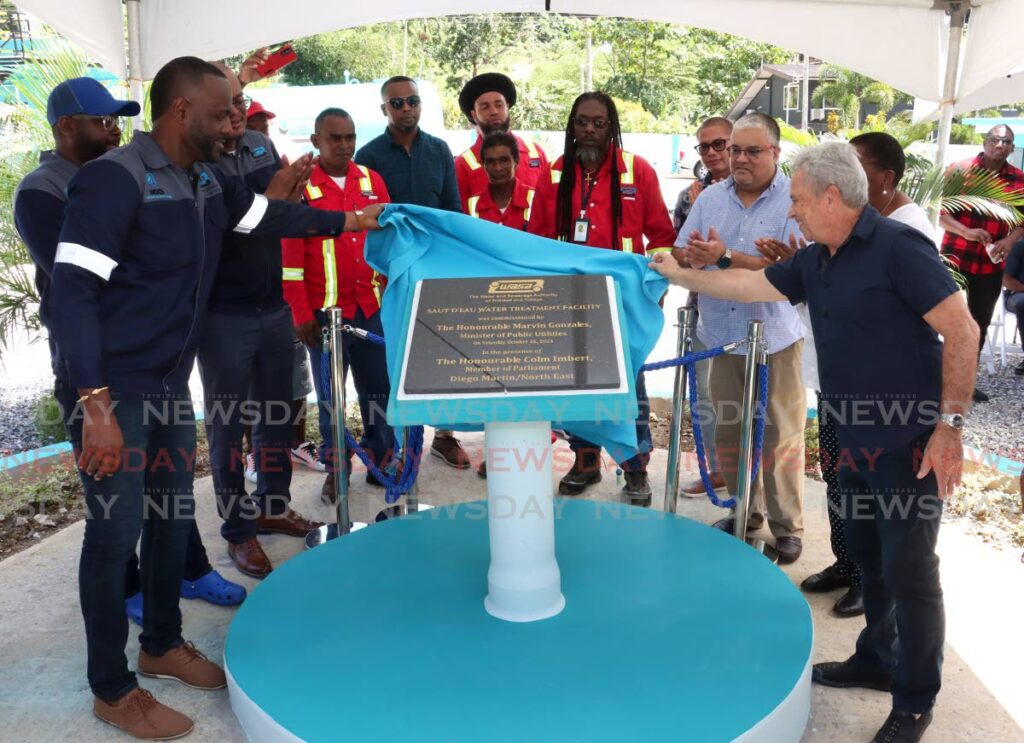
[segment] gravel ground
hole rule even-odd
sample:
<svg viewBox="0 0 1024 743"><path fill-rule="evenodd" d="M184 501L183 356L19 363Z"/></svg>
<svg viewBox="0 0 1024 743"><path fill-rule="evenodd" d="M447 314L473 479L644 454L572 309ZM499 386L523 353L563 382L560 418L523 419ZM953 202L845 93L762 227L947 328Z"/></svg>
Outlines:
<svg viewBox="0 0 1024 743"><path fill-rule="evenodd" d="M979 369L977 387L987 393L991 399L985 403L976 403L972 406L966 430L965 443L978 448L997 452L1017 462L1024 461L1024 377L1014 376L1013 367L1020 362L1022 356L1018 353L1012 356L1008 354L1006 366L1001 369L997 367L995 375L989 375L983 366Z"/></svg>
<svg viewBox="0 0 1024 743"><path fill-rule="evenodd" d="M5 384L0 383L0 457L53 443L42 439L36 429L34 410L37 400L43 395L52 391L52 381L48 375L43 375L37 380L17 383L9 387Z"/></svg>

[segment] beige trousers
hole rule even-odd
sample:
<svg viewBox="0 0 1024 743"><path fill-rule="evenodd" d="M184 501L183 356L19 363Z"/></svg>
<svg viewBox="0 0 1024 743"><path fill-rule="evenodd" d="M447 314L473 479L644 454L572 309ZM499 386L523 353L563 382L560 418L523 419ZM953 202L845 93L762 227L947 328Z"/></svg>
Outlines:
<svg viewBox="0 0 1024 743"><path fill-rule="evenodd" d="M806 401L801 362L803 341L801 340L783 350L769 355L769 389L762 462L753 490L749 514L766 514L769 527L774 537L791 536L799 537L803 534L802 508L804 481L804 430L806 418ZM740 424L746 356L725 354L711 359L709 393L718 418L715 442L719 467L723 472L730 494L737 493Z"/></svg>

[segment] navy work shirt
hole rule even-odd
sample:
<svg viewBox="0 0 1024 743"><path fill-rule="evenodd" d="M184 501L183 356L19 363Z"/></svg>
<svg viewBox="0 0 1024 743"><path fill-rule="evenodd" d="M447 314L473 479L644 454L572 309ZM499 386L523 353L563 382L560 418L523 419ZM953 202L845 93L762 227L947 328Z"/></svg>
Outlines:
<svg viewBox="0 0 1024 743"><path fill-rule="evenodd" d="M148 133L136 133L131 142L85 165L72 179L47 302L51 328L62 356L61 380L74 388L109 386L114 396L184 394L194 361L199 332L226 232L283 237L319 234L336 235L343 231L345 215L269 199L254 193L243 181L201 162L186 172L175 166Z"/></svg>
<svg viewBox="0 0 1024 743"><path fill-rule="evenodd" d="M45 307L45 301L48 291L67 200L66 188L80 167L54 152L43 152L40 157L40 165L21 181L14 194L14 216L15 226L27 248L35 267L35 283L40 302L40 317L44 327L49 327ZM51 335L48 340L52 367L56 375L59 368L58 351Z"/></svg>
<svg viewBox="0 0 1024 743"><path fill-rule="evenodd" d="M355 162L377 172L381 175L393 203L413 204L461 213L461 201L455 174L454 160L449 147L445 141L420 130L408 153L402 145L393 142L389 128L384 133L360 148L355 156Z"/></svg>
<svg viewBox="0 0 1024 743"><path fill-rule="evenodd" d="M794 304L807 301L817 352L823 407L836 423L839 445L859 460L908 443L935 427L939 419L942 388L942 344L936 332L922 317L958 289L930 240L915 229L879 215L875 209L867 205L845 243L831 258L827 246L815 243L797 252L792 259L765 268L766 278Z"/></svg>
<svg viewBox="0 0 1024 743"><path fill-rule="evenodd" d="M282 257L280 240L270 235L245 235L231 232L226 235L222 255L210 296L209 307L210 311L237 314L248 314L279 309L285 306L282 285ZM259 132L247 130L238 142L233 153L225 152L213 167L228 175L240 178L256 193L264 193L273 177L281 167L281 160L270 139Z"/></svg>

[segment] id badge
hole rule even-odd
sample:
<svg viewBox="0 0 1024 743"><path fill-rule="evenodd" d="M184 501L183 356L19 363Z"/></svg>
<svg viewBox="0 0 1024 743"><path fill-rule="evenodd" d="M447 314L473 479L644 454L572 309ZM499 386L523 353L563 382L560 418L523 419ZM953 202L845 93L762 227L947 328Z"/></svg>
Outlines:
<svg viewBox="0 0 1024 743"><path fill-rule="evenodd" d="M579 243L586 243L588 239L590 224L588 219L577 219L574 224L573 241Z"/></svg>

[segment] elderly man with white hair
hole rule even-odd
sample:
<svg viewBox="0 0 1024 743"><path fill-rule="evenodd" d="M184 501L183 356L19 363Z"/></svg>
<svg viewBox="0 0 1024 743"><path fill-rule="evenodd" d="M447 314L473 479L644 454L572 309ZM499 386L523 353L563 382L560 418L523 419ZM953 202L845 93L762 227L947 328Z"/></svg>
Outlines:
<svg viewBox="0 0 1024 743"><path fill-rule="evenodd" d="M784 301L747 303L701 296L697 334L700 342L711 349L746 337L749 320L762 320L769 356L770 393L763 448L774 455L765 459L754 485L747 527L757 530L766 519L774 537L780 563L793 563L802 553L804 467L804 431L806 416L806 395L802 377L803 322L790 304ZM768 263L756 249L763 240L794 241L799 233L788 213L790 181L778 166L780 127L769 115L747 114L735 123L728 151L732 175L702 191L678 234L676 257L710 273L726 268L762 269ZM716 415L715 445L718 462L730 492L736 494L738 485L739 415L743 395L746 346L711 360L708 389ZM732 534L734 516L718 521L714 526Z"/></svg>
<svg viewBox="0 0 1024 743"><path fill-rule="evenodd" d="M834 141L801 152L794 162L790 212L811 244L791 258L758 271L688 271L669 256L657 256L651 267L674 282L708 295L747 302L785 300L808 303L819 361L823 399L837 425L844 525L852 557L862 570L867 625L857 641L856 651L847 661L815 664L813 676L816 683L842 688L857 687L892 691L893 710L873 740L894 743L918 741L931 720L933 704L940 687L944 637L944 612L935 545L944 501L960 481L963 450L961 436L973 389L979 331L955 285L929 240L911 227L880 216L867 202L867 181L852 146Z"/></svg>

